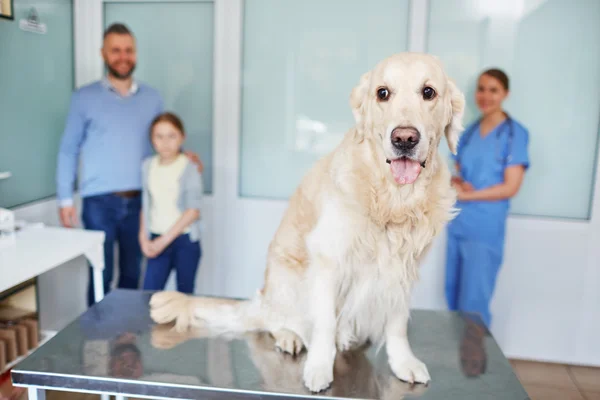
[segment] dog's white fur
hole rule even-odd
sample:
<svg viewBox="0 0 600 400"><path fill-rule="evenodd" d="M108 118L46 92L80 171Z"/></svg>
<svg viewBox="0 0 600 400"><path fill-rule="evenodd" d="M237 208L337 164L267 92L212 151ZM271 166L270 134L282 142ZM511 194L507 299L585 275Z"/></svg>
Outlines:
<svg viewBox="0 0 600 400"><path fill-rule="evenodd" d="M427 383L430 379L427 367L413 354L407 338L407 325L411 290L418 277L419 261L424 257L434 238L454 215L455 191L451 188L449 169L436 150L444 134L451 150L455 153L464 109L464 96L447 76L437 58L429 55L413 53L402 53L387 58L361 77L359 84L351 92L350 103L357 122L336 149L313 166L290 199L289 207L269 248L264 286L254 299L246 301L188 296L175 292L159 292L151 298L151 316L158 323L174 322L178 330L201 325L225 332L260 330L271 332L279 348L294 354L305 345L308 350L304 371L304 384L311 390L317 392L327 388L333 380L333 367L336 353L363 344L367 341L385 343L392 372L402 381ZM386 159L396 159L390 136L395 126L412 126L420 132L422 138L415 149L416 157L427 164L413 184L400 185L395 182ZM383 86L390 88L391 96L385 103L377 99L377 89ZM432 100L425 100L422 94L424 85L434 88L437 96Z"/></svg>

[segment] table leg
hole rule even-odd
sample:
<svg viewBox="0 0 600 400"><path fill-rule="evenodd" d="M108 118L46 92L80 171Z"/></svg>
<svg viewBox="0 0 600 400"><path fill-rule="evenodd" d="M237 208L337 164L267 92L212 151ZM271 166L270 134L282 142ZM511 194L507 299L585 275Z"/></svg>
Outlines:
<svg viewBox="0 0 600 400"><path fill-rule="evenodd" d="M103 299L104 295L104 287L103 274L103 270L96 268L93 269L94 289L94 294L95 302L97 303L101 301Z"/></svg>
<svg viewBox="0 0 600 400"><path fill-rule="evenodd" d="M94 292L94 297L96 303L101 301L104 296L103 271L105 267L104 262L104 248L103 244L99 244L92 249L84 253L86 257L92 266L93 270Z"/></svg>
<svg viewBox="0 0 600 400"><path fill-rule="evenodd" d="M106 394L101 394L100 396L101 400L110 400L110 395Z"/></svg>
<svg viewBox="0 0 600 400"><path fill-rule="evenodd" d="M46 400L45 390L43 389L38 388L34 387L28 387L28 400Z"/></svg>
<svg viewBox="0 0 600 400"><path fill-rule="evenodd" d="M126 400L126 397L122 395L117 395L116 397L115 395L115 400Z"/></svg>

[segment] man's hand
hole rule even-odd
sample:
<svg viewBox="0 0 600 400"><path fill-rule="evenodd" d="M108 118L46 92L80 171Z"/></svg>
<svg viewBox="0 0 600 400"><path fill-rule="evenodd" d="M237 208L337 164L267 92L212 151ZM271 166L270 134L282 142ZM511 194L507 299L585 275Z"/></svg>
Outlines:
<svg viewBox="0 0 600 400"><path fill-rule="evenodd" d="M60 221L63 226L68 228L72 228L76 226L78 222L77 212L74 206L64 207L60 208L59 217L60 215Z"/></svg>
<svg viewBox="0 0 600 400"><path fill-rule="evenodd" d="M202 162L197 154L191 151L187 150L188 151L184 151L184 153L192 163L196 164L199 173L202 173L204 168Z"/></svg>

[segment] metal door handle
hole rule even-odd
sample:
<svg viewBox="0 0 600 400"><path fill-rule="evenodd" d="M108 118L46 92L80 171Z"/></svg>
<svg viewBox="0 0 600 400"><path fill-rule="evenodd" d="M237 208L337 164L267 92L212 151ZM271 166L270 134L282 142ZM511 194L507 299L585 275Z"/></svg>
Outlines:
<svg viewBox="0 0 600 400"><path fill-rule="evenodd" d="M11 172L6 171L4 172L0 172L0 180L7 179L11 177L12 176Z"/></svg>

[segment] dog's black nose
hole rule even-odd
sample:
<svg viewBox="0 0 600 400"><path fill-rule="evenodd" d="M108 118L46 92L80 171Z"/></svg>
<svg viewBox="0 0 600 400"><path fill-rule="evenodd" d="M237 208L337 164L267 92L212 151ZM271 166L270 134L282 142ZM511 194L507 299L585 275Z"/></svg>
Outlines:
<svg viewBox="0 0 600 400"><path fill-rule="evenodd" d="M420 139L420 134L415 128L409 127L396 127L392 132L391 137L391 141L393 146L397 149L403 151L411 150L419 143Z"/></svg>

